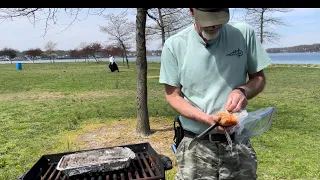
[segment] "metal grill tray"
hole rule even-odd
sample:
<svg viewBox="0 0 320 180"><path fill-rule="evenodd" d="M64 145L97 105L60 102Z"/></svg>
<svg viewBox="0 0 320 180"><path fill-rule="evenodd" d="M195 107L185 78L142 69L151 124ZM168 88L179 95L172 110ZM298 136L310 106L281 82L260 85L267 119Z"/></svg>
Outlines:
<svg viewBox="0 0 320 180"><path fill-rule="evenodd" d="M93 172L97 172L99 171L104 172L117 170L129 167L131 160L135 158L135 154L130 148L124 147L114 147L112 148L100 149L87 151L76 153L68 154L63 156L58 163L56 169L63 172L65 175L70 176L86 173Z"/></svg>

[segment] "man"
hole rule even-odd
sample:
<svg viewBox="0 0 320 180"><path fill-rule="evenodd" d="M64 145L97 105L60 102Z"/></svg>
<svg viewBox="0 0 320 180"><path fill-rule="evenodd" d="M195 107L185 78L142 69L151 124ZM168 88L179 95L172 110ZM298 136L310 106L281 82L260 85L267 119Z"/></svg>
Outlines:
<svg viewBox="0 0 320 180"><path fill-rule="evenodd" d="M253 28L246 23L234 22L229 22L229 8L189 8L195 23L191 26L168 38L163 47L161 57L161 65L159 82L165 85L165 96L169 105L180 114L179 119L184 130L184 137L177 148L176 155L179 170L174 179L195 180L206 179L210 180L219 179L242 179L247 180L256 179L257 161L255 152L249 141L243 144L232 141L232 151L224 134L223 127L219 126L211 132L190 149L189 145L193 138L221 119L214 114L218 111L226 110L232 113L246 108L247 101L263 91L266 81L263 69L271 64L271 60L256 37ZM230 135L233 141L234 134Z"/></svg>
<svg viewBox="0 0 320 180"><path fill-rule="evenodd" d="M114 57L111 55L109 55L109 65L112 65L114 62Z"/></svg>
<svg viewBox="0 0 320 180"><path fill-rule="evenodd" d="M113 72L117 70L119 72L118 66L117 65L115 61L113 56L111 55L109 55L109 68L111 72Z"/></svg>

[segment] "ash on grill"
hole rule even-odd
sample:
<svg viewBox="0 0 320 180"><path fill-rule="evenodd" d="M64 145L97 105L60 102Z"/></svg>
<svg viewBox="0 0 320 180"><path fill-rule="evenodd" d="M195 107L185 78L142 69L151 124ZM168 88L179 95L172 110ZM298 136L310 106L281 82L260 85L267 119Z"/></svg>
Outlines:
<svg viewBox="0 0 320 180"><path fill-rule="evenodd" d="M165 180L165 170L168 170L172 168L172 164L171 160L167 157L163 155L159 154L153 149L149 143L141 143L139 144L135 144L113 147L96 149L74 152L70 152L55 154L44 155L35 163L31 169L24 174L19 177L18 180L74 180L78 179L85 180L152 180ZM106 149L117 148L117 147L128 148L133 152L135 157L130 162L128 166L115 170L110 171L106 171L96 168L100 165L106 164L106 161L95 161L94 165L98 165L94 168L88 168L91 170L84 173L78 174L70 176L57 168L59 163L63 158L61 157L68 157L68 155L75 154L87 153L96 151L97 152L101 152ZM82 166L74 166L69 168L76 168L83 167L83 164L79 164Z"/></svg>

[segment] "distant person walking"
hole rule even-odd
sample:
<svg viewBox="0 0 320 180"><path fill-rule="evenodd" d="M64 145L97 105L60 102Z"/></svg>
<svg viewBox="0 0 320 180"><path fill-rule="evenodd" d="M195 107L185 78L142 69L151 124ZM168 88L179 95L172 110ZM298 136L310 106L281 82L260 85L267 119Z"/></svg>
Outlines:
<svg viewBox="0 0 320 180"><path fill-rule="evenodd" d="M109 55L109 63L110 65L114 63L115 61L114 62L114 57L111 55Z"/></svg>
<svg viewBox="0 0 320 180"><path fill-rule="evenodd" d="M119 73L119 71L118 67L115 61L113 56L111 55L109 55L109 68L111 71L112 72L116 71L116 69Z"/></svg>

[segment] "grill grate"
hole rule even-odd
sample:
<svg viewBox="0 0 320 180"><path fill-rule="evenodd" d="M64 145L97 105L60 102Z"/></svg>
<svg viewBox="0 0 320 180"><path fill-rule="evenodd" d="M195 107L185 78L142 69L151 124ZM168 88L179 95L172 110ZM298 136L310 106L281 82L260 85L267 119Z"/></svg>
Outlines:
<svg viewBox="0 0 320 180"><path fill-rule="evenodd" d="M159 169L157 165L149 154L148 152L138 152L140 153L135 153L136 157L131 163L129 167L124 169L110 172L95 172L68 177L64 175L60 170L56 170L57 163L53 163L49 164L49 169L40 171L41 173L41 180L159 180L164 179L163 175L161 174Z"/></svg>

